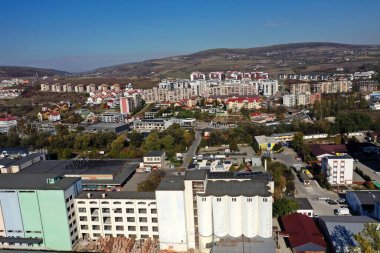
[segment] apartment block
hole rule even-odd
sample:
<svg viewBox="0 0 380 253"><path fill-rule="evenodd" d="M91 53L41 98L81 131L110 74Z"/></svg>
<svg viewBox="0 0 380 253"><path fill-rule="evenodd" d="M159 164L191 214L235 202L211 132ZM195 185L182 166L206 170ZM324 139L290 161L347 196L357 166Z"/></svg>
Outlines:
<svg viewBox="0 0 380 253"><path fill-rule="evenodd" d="M353 158L347 155L341 156L327 156L322 159L321 167L323 172L327 178L328 182L332 185L345 185L352 184L353 176Z"/></svg>

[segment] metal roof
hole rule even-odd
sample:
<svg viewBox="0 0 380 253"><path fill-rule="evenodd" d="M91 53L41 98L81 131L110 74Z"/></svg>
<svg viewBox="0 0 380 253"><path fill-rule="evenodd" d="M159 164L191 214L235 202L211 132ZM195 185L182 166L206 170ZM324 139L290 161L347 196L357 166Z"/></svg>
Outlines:
<svg viewBox="0 0 380 253"><path fill-rule="evenodd" d="M15 174L0 174L0 189L15 190L21 189L30 190L65 190L75 183L75 182L80 180L80 178L74 177L62 177L58 174L23 174L17 173ZM52 179L54 178L58 179L56 182L51 184L47 183L47 179Z"/></svg>
<svg viewBox="0 0 380 253"><path fill-rule="evenodd" d="M347 193L351 193L355 194L359 201L361 205L376 205L374 204L380 201L380 191L378 190L364 190L362 191L347 191Z"/></svg>
<svg viewBox="0 0 380 253"><path fill-rule="evenodd" d="M236 180L226 181L218 180L220 181L208 181L206 186L206 190L204 194L200 193L199 196L231 196L233 197L238 196L255 197L253 196L269 197L272 195L270 191L270 187L267 186L267 183L261 181L251 180L240 181Z"/></svg>

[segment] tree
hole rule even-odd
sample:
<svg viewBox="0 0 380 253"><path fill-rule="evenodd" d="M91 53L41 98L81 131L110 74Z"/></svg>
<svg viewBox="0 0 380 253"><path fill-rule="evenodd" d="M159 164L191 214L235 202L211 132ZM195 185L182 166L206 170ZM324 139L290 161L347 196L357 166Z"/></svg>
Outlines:
<svg viewBox="0 0 380 253"><path fill-rule="evenodd" d="M374 223L369 223L364 225L364 227L363 231L353 236L358 243L362 253L376 253L380 251L380 231L378 227L378 224Z"/></svg>
<svg viewBox="0 0 380 253"><path fill-rule="evenodd" d="M283 151L282 145L280 143L276 143L273 147L272 151L273 149L273 151L278 153Z"/></svg>
<svg viewBox="0 0 380 253"><path fill-rule="evenodd" d="M281 198L277 200L276 199L273 205L273 216L276 217L289 214L295 212L299 207L299 205L295 200L291 199Z"/></svg>

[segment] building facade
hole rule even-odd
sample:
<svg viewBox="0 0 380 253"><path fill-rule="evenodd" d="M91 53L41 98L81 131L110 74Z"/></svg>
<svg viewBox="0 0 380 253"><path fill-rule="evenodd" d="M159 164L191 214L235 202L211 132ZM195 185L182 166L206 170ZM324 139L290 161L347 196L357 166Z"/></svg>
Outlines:
<svg viewBox="0 0 380 253"><path fill-rule="evenodd" d="M0 248L17 248L40 249L70 251L79 239L74 204L74 199L82 189L80 178L62 178L58 176L51 176L7 174L0 177L0 236L3 237L0 244Z"/></svg>
<svg viewBox="0 0 380 253"><path fill-rule="evenodd" d="M343 155L341 156L327 156L322 159L321 167L323 172L327 178L328 182L332 185L347 185L352 184L353 176L353 158L347 155Z"/></svg>

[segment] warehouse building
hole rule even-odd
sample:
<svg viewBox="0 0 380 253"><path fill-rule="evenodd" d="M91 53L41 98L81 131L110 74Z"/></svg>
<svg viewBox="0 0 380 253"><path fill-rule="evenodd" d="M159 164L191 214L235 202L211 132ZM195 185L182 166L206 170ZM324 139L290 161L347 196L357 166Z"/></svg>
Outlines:
<svg viewBox="0 0 380 253"><path fill-rule="evenodd" d="M79 240L74 204L74 199L82 189L80 178L66 178L55 175L34 175L4 174L0 176L0 248L26 248L56 250L71 250L73 245Z"/></svg>

